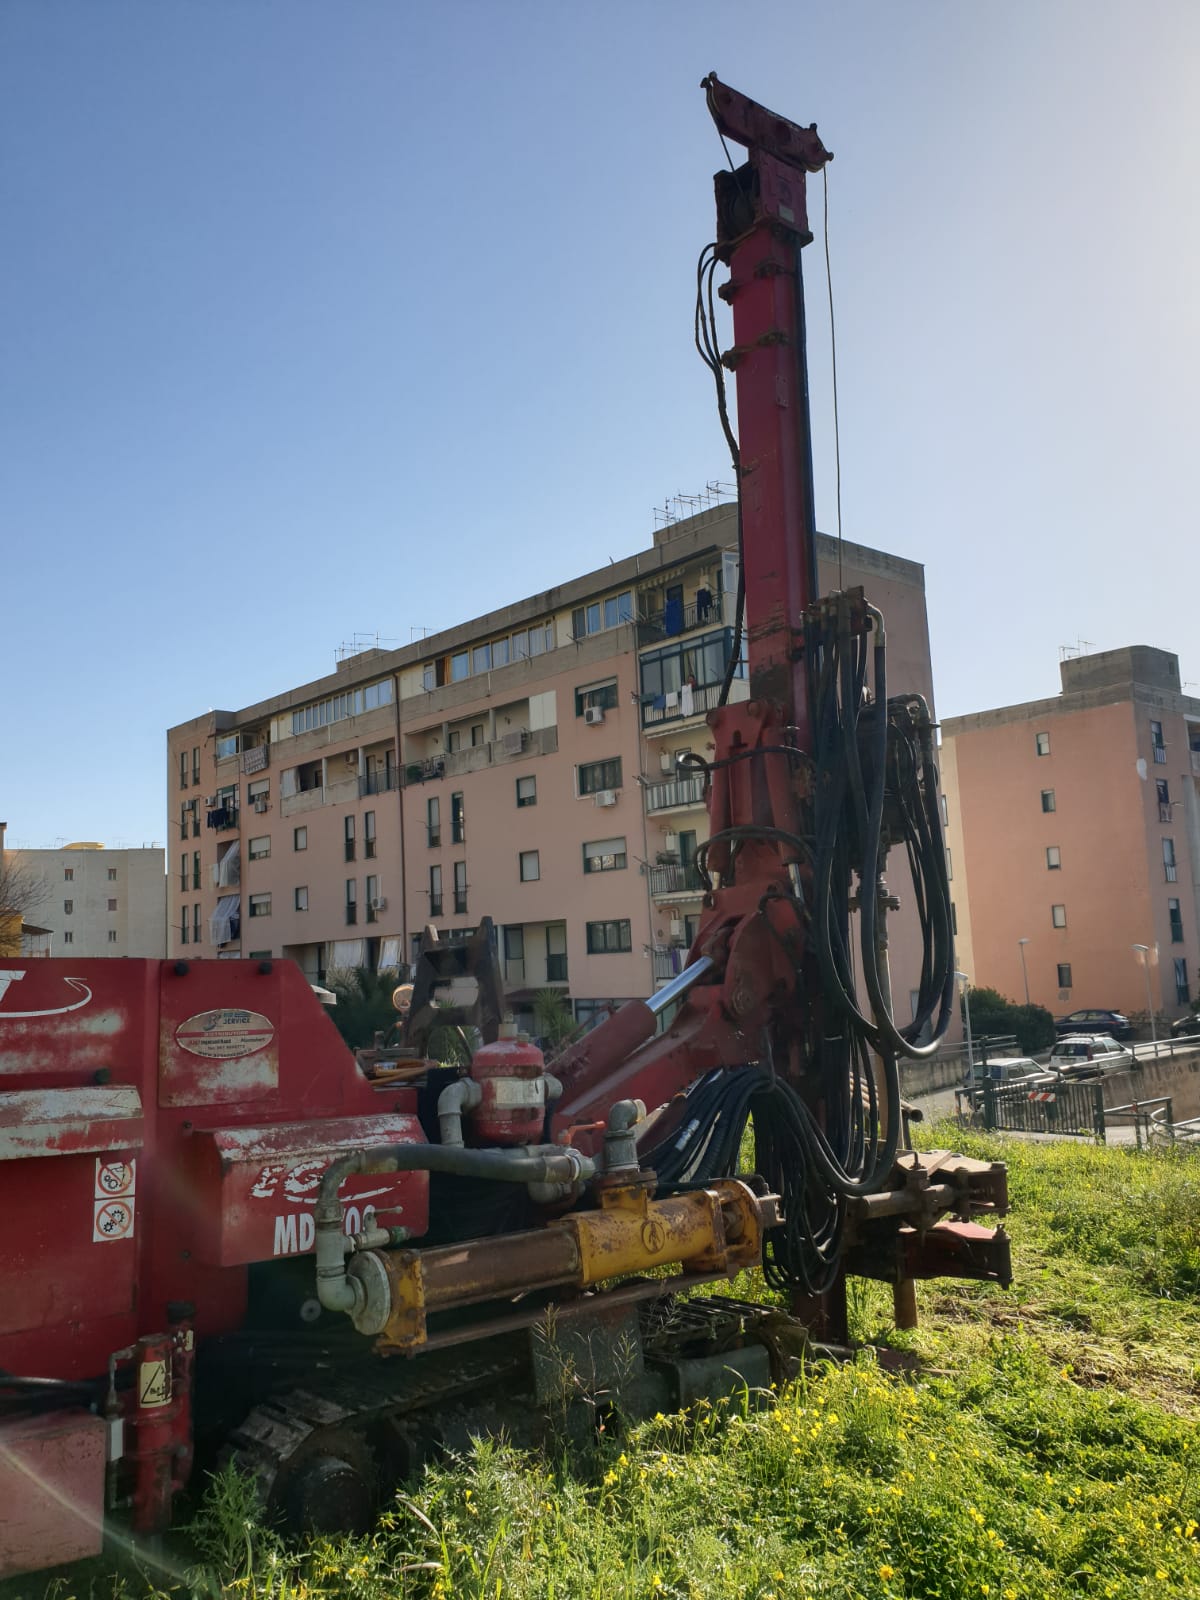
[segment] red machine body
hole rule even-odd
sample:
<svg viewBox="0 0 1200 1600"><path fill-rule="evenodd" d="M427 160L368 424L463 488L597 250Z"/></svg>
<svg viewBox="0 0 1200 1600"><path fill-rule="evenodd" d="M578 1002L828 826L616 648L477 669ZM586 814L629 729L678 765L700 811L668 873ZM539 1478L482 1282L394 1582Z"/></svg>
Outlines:
<svg viewBox="0 0 1200 1600"><path fill-rule="evenodd" d="M0 1209L11 1222L0 1234L0 1372L63 1382L102 1377L116 1352L134 1366L135 1388L120 1398L127 1454L135 1460L134 1522L143 1528L162 1527L173 1490L186 1479L191 1435L188 1393L193 1342L237 1329L245 1316L250 1265L312 1250L315 1188L335 1155L366 1146L425 1141L411 1088L372 1088L296 966L287 962L54 960L14 963L0 975ZM62 1411L0 1424L0 1485L10 1526L40 1526L49 1513L44 1486L54 1474L29 1474L18 1463L61 1446L64 1457L91 1462L97 1418ZM409 1173L352 1178L346 1186L348 1232L377 1220L420 1236L428 1224L428 1175ZM84 1520L50 1545L49 1560L67 1560L100 1539L102 1479L80 1467L75 1488Z"/></svg>

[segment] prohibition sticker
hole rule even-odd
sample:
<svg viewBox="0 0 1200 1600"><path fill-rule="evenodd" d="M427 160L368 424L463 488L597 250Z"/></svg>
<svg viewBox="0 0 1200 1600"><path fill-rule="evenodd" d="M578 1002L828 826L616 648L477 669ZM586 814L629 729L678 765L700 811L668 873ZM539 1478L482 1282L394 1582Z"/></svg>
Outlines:
<svg viewBox="0 0 1200 1600"><path fill-rule="evenodd" d="M135 1192L136 1160L114 1161L97 1156L95 1178L95 1198L131 1198Z"/></svg>
<svg viewBox="0 0 1200 1600"><path fill-rule="evenodd" d="M193 1015L179 1024L174 1037L181 1048L195 1055L215 1059L234 1059L251 1055L267 1047L274 1037L274 1027L269 1019L254 1011L226 1008L218 1008Z"/></svg>
<svg viewBox="0 0 1200 1600"><path fill-rule="evenodd" d="M134 1201L130 1199L95 1200L94 1208L93 1242L115 1242L132 1237L134 1232Z"/></svg>

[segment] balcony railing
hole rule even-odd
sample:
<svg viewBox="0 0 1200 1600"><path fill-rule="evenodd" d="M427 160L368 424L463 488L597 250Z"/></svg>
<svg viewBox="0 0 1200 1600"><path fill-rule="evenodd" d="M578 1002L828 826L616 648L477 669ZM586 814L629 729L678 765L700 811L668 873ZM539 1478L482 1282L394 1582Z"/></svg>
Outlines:
<svg viewBox="0 0 1200 1600"><path fill-rule="evenodd" d="M720 696L720 684L713 684L693 689L686 687L665 695L642 700L642 725L646 729L696 716L703 716L718 705Z"/></svg>
<svg viewBox="0 0 1200 1600"><path fill-rule="evenodd" d="M454 915L459 916L467 914L468 908L468 898L466 892L460 893L456 892L454 896Z"/></svg>
<svg viewBox="0 0 1200 1600"><path fill-rule="evenodd" d="M504 978L506 986L513 987L524 984L525 979L525 962L523 958L511 958L505 960Z"/></svg>
<svg viewBox="0 0 1200 1600"><path fill-rule="evenodd" d="M664 640L699 629L719 625L722 619L721 597L715 594L704 604L693 601L653 612L638 622L638 644L643 647L659 644Z"/></svg>
<svg viewBox="0 0 1200 1600"><path fill-rule="evenodd" d="M444 777L452 778L497 765L536 756L552 754L558 750L558 730L556 725L540 729L516 731L501 735L495 739L440 755L405 763L404 769L404 786Z"/></svg>
<svg viewBox="0 0 1200 1600"><path fill-rule="evenodd" d="M702 895L704 890L700 875L694 863L657 865L649 868L650 893L652 897L657 898L678 894Z"/></svg>
<svg viewBox="0 0 1200 1600"><path fill-rule="evenodd" d="M563 954L551 954L546 956L546 983L564 983L568 981L567 955Z"/></svg>
<svg viewBox="0 0 1200 1600"><path fill-rule="evenodd" d="M687 956L687 948L681 945L673 946L653 946L652 951L652 969L654 982L668 981L683 971Z"/></svg>
<svg viewBox="0 0 1200 1600"><path fill-rule="evenodd" d="M360 798L397 789L399 785L399 775L396 769L372 772L358 779L359 796Z"/></svg>
<svg viewBox="0 0 1200 1600"><path fill-rule="evenodd" d="M701 775L646 785L646 808L650 813L673 807L687 805L696 806L704 804L704 793L705 781Z"/></svg>

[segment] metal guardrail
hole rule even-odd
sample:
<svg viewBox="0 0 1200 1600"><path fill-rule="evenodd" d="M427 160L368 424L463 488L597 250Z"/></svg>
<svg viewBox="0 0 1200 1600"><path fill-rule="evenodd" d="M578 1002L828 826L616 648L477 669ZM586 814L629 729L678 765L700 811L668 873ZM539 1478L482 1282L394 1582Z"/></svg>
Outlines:
<svg viewBox="0 0 1200 1600"><path fill-rule="evenodd" d="M970 1096L972 1110L981 1112L983 1125L987 1130L1094 1137L1102 1143L1105 1138L1105 1112L1102 1081L1072 1082L1052 1079L1031 1084L1022 1082L1006 1085L985 1078L979 1090Z"/></svg>

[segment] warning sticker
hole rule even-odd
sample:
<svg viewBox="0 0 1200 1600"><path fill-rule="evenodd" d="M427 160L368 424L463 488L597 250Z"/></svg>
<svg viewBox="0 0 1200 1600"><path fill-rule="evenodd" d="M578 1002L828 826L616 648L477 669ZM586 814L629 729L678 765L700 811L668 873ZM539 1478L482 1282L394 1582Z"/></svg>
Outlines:
<svg viewBox="0 0 1200 1600"><path fill-rule="evenodd" d="M274 1037L274 1028L269 1019L254 1011L225 1008L219 1008L193 1015L179 1024L174 1034L180 1047L195 1055L215 1059L233 1059L251 1055L267 1047Z"/></svg>
<svg viewBox="0 0 1200 1600"><path fill-rule="evenodd" d="M95 1200L94 1208L93 1242L114 1242L132 1237L134 1232L134 1202L132 1198L126 1199Z"/></svg>
<svg viewBox="0 0 1200 1600"><path fill-rule="evenodd" d="M138 1367L138 1406L144 1409L160 1407L168 1404L171 1398L170 1382L166 1361L161 1359L143 1361Z"/></svg>
<svg viewBox="0 0 1200 1600"><path fill-rule="evenodd" d="M108 1198L132 1198L135 1192L136 1160L122 1161L97 1156L94 1194L97 1199Z"/></svg>

